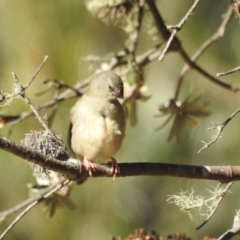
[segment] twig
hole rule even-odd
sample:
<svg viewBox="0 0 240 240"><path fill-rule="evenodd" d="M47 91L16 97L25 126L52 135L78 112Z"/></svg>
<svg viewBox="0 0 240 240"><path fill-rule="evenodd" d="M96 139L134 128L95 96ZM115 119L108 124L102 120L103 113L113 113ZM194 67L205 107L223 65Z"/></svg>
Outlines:
<svg viewBox="0 0 240 240"><path fill-rule="evenodd" d="M224 76L234 73L238 71L240 71L240 66L238 67L237 67L231 70L226 72L218 73L216 74L218 78L219 77Z"/></svg>
<svg viewBox="0 0 240 240"><path fill-rule="evenodd" d="M165 55L170 46L170 45L174 38L177 32L177 31L175 28L171 35L164 49L163 49L161 54L158 59L159 61L163 61Z"/></svg>
<svg viewBox="0 0 240 240"><path fill-rule="evenodd" d="M222 82L208 73L203 69L191 60L182 46L177 36L174 36L172 43L169 48L168 51L178 51L184 60L189 66L190 67L205 77L214 83L234 92L236 92L240 91L240 88L236 86L233 86L229 84ZM157 28L158 28L159 32L166 41L168 40L171 34L164 24L164 23L160 14L153 0L148 0L147 2L153 16L155 20Z"/></svg>
<svg viewBox="0 0 240 240"><path fill-rule="evenodd" d="M231 239L236 235L240 233L240 219L239 214L237 215L235 215L233 224L232 228L227 231L218 238L217 240L229 240Z"/></svg>
<svg viewBox="0 0 240 240"><path fill-rule="evenodd" d="M236 86L233 86L224 82L221 81L214 77L199 66L189 58L189 57L183 49L179 50L180 54L184 60L191 68L195 70L199 73L204 76L209 80L216 84L225 88L232 91L232 92L236 92L240 91L240 88Z"/></svg>
<svg viewBox="0 0 240 240"><path fill-rule="evenodd" d="M212 217L216 211L220 204L223 199L223 198L226 194L230 188L232 186L233 182L229 182L231 183L228 183L225 189L223 190L225 191L222 191L220 196L216 196L215 198L219 197L218 198L218 199L216 203L215 207L211 212L203 223L196 228L196 230L198 230L202 228Z"/></svg>
<svg viewBox="0 0 240 240"><path fill-rule="evenodd" d="M18 78L16 74L13 71L12 75L13 75L15 82L16 80L17 85L21 90L19 94L29 106L32 111L35 115L38 120L42 125L45 129L47 131L50 133L51 133L51 131L44 120L42 118L35 107L34 106L31 101L28 97L25 92L25 90ZM38 73L39 72L41 68L39 68L37 72L35 73ZM33 77L31 81L34 79ZM36 77L36 74L35 75Z"/></svg>
<svg viewBox="0 0 240 240"><path fill-rule="evenodd" d="M64 88L69 89L76 93L76 96L82 96L82 93L77 89L72 86L71 86L60 80L56 79L54 79L53 82L54 82L54 86L56 89L60 89Z"/></svg>
<svg viewBox="0 0 240 240"><path fill-rule="evenodd" d="M171 35L170 31L166 28L165 24L160 14L159 10L158 10L154 0L148 0L147 3L153 17L156 23L156 26L161 37L167 42ZM170 47L172 48L168 50L179 50L180 46L180 42L177 37L174 37L173 41Z"/></svg>
<svg viewBox="0 0 240 240"><path fill-rule="evenodd" d="M220 136L220 134L223 130L226 125L240 112L240 108L235 111L235 112L230 115L230 117L225 120L222 124L218 125L216 125L213 127L208 128L208 130L215 130L216 128L217 132L211 141L207 143L203 141L201 141L205 144L204 145L198 152L199 153L204 149L208 148L211 145L217 141Z"/></svg>
<svg viewBox="0 0 240 240"><path fill-rule="evenodd" d="M46 55L43 60L43 61L36 71L34 75L33 75L31 79L28 83L28 85L27 83L24 87L23 85L24 90L28 88L32 83L38 74L41 70L48 59L48 56Z"/></svg>
<svg viewBox="0 0 240 240"><path fill-rule="evenodd" d="M163 61L165 55L167 51L170 46L171 43L178 31L180 31L183 26L186 22L197 6L200 1L201 0L195 0L195 1L189 10L178 24L173 26L168 26L168 29L174 29L169 39L158 60Z"/></svg>
<svg viewBox="0 0 240 240"><path fill-rule="evenodd" d="M119 66L127 64L129 62L124 59L127 55L132 54L133 56L133 62L135 62L135 53L137 48L139 37L141 27L144 14L144 10L145 0L141 0L136 3L137 5L138 3L137 22L134 28L130 34L128 41L127 41L125 49L118 52L115 56L111 57L102 57L96 56L84 58L84 60L91 61L98 61L108 62L108 64L107 69L110 70L118 66Z"/></svg>
<svg viewBox="0 0 240 240"><path fill-rule="evenodd" d="M85 79L86 80L79 81L71 88L73 89L68 89L64 91L58 96L50 101L43 104L35 107L38 112L49 108L55 106L55 105L60 103L65 100L73 98L77 96L81 96L88 85L91 79L91 76ZM158 58L160 51L161 43L160 43L151 48L145 52L141 54L139 54L136 58L136 64L141 67L144 67L153 61ZM123 51L125 52L119 52L116 56L111 58L109 65L108 63L109 69L113 69L117 67L117 66L126 65L129 63L125 60L121 59L129 52L127 51ZM31 111L25 111L20 114L10 121L8 121L8 125L12 126L18 123L31 116L32 116L33 112ZM129 69L128 67L126 71L124 74L126 74Z"/></svg>
<svg viewBox="0 0 240 240"><path fill-rule="evenodd" d="M30 198L11 208L7 210L0 212L0 222L2 221L11 215L15 213L28 206L34 202L40 199L45 195L54 189L56 186L57 185L62 182L65 181L65 177L64 179L60 179L57 183L54 183L42 190L38 192L39 193Z"/></svg>
<svg viewBox="0 0 240 240"><path fill-rule="evenodd" d="M14 92L10 94L6 94L0 93L0 102L2 102L8 99L12 99L17 96L21 95L22 93L23 92L30 86L46 62L48 58L48 56L45 56L43 61L34 74L30 81L25 85L20 84L20 81L14 77L14 79L17 84L19 88L14 90Z"/></svg>
<svg viewBox="0 0 240 240"><path fill-rule="evenodd" d="M35 107L38 112L52 107L60 103L65 100L70 99L83 94L83 90L82 92L79 90L86 88L87 84L88 86L89 79L85 79L87 80L83 82L80 82L73 87L74 88L79 91L78 92L77 94L75 90L69 89L65 90L65 91L55 98L39 106L37 106ZM18 118L13 119L13 121L9 121L9 125L12 126L19 123L20 122L29 117L32 116L33 112L31 111L24 111L26 112L22 112L19 116L18 114ZM76 85L76 89L75 87Z"/></svg>
<svg viewBox="0 0 240 240"><path fill-rule="evenodd" d="M232 18L233 14L233 9L232 4L230 4L228 9L222 22L217 30L210 38L206 40L198 50L192 55L191 60L192 62L196 62L201 55L213 44L218 41L218 40L224 36L226 29L227 26ZM184 77L188 71L189 70L191 69L189 65L187 63L183 68L180 74L176 88L175 93L175 95L174 99L177 100L179 96L181 87L184 79Z"/></svg>
<svg viewBox="0 0 240 240"><path fill-rule="evenodd" d="M134 29L130 35L129 41L127 45L127 50L128 48L129 53L135 53L138 44L140 29L141 27L144 14L144 10L145 0L140 0L138 3L138 10L137 23Z"/></svg>
<svg viewBox="0 0 240 240"><path fill-rule="evenodd" d="M0 240L4 239L4 238L6 235L16 224L23 216L35 206L42 201L50 196L54 193L61 189L61 188L66 185L71 181L69 180L61 180L61 182L56 184L58 185L39 199L29 205L26 209L22 211L22 213L17 216L14 220L1 235L0 238Z"/></svg>

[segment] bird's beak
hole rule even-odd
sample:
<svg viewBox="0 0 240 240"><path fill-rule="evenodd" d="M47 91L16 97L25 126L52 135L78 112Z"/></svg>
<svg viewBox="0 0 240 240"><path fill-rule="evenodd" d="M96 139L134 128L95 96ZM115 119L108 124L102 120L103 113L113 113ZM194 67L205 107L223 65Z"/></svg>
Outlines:
<svg viewBox="0 0 240 240"><path fill-rule="evenodd" d="M120 87L118 90L113 92L113 95L117 97L118 98L119 98L123 99L124 97L124 92L123 87Z"/></svg>

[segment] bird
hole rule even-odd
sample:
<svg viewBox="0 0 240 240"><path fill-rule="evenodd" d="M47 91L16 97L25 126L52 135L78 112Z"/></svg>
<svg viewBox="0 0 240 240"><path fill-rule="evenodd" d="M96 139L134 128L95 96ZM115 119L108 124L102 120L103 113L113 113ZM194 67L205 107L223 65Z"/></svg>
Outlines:
<svg viewBox="0 0 240 240"><path fill-rule="evenodd" d="M92 172L96 170L92 163L102 158L110 158L112 166L111 171L114 180L120 172L120 169L116 160L113 156L120 148L125 135L126 120L124 110L117 98L124 99L124 87L122 79L115 72L108 70L110 71L103 71L93 76L89 84L89 88L70 110L70 114L71 130L70 145L78 160L82 161L90 176L92 176Z"/></svg>

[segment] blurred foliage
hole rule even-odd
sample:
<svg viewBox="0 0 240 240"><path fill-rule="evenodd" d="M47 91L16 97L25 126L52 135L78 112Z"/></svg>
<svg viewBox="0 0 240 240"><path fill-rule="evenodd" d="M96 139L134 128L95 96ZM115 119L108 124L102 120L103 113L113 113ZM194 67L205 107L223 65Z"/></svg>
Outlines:
<svg viewBox="0 0 240 240"><path fill-rule="evenodd" d="M182 103L173 99L170 99L169 103L164 105L160 106L159 110L161 113L160 115L156 115L156 117L160 117L169 115L168 117L161 126L156 129L159 130L166 126L173 117L173 124L170 131L170 132L168 136L167 141L171 141L175 136L178 142L179 142L185 128L186 124L193 128L197 126L200 122L195 118L204 117L208 117L210 114L210 112L205 110L205 108L209 106L209 102L197 103L200 99L201 98L201 94L197 94L199 95L191 95L186 98Z"/></svg>
<svg viewBox="0 0 240 240"><path fill-rule="evenodd" d="M126 20L128 15L132 15L134 11L133 9L138 9L135 3L138 1L132 0L115 0L111 1L103 0L105 1L90 0L86 0L86 5L89 11L103 22L107 24L113 24L115 25L124 21L128 22L132 20Z"/></svg>
<svg viewBox="0 0 240 240"><path fill-rule="evenodd" d="M39 1L1 0L0 5L0 84L3 92L11 92L13 80L10 73L14 70L23 83L28 82L46 54L51 56L27 93L35 105L41 104L52 98L56 88L49 87L44 81L48 79L52 83L53 79L59 79L69 86L74 84L77 80L86 78L98 68L101 63L81 61L84 56L106 56L123 49L128 38L126 32L114 26L104 24L87 11L83 1L68 0L48 1ZM205 219L197 215L192 221L175 207L166 203L167 195L191 188L197 189L199 194L204 195L210 181L204 181L168 178L135 177L118 179L112 184L110 179L91 179L73 190L70 196L76 207L73 212L66 208L62 208L50 219L37 207L27 214L10 232L6 239L59 239L107 239L111 236L128 236L132 229L142 225L146 230L162 228L161 235L167 236L168 232L175 232L181 229L194 239L202 239L205 235L218 236L232 224L234 208L239 208L238 198L232 194L224 203L206 227L197 232L194 228ZM190 88L205 89L205 99L211 102L211 118L201 119L201 125L183 135L179 144L175 142L166 143L165 139L169 133L167 127L158 132L154 132L159 123L159 119L153 118L159 103L165 102L172 98L183 63L176 53L166 55L164 62L156 62L144 70L144 84L140 83L136 98L126 103L128 109L133 109L131 121L135 128L128 127L126 138L121 149L116 156L119 162L141 161L192 164L231 165L239 163L240 126L235 119L223 133L223 139L201 154L197 154L203 139L210 139L212 133L205 131L213 121L221 124L239 105L239 96L213 84L198 74L190 72L185 80L181 98L185 100ZM226 11L229 1L212 0L202 2L178 35L185 50L191 55L216 29L222 20L222 14ZM23 161L1 150L1 184L0 193L1 211L11 208L28 197L28 190L25 183L34 181L31 169L23 164ZM230 69L238 65L240 61L239 47L236 43L239 35L239 19L233 18L225 37L202 56L198 64L213 74ZM11 139L19 141L30 131L38 131L41 127L33 116L15 126L9 127L5 115L14 117L28 108L22 101L15 100L9 106L1 108L1 125L5 126L1 131L1 135L5 135L11 130ZM181 19L192 4L190 0L183 1L175 0L170 1L158 0L156 2L165 22L169 25L175 24ZM68 113L75 100L70 100L60 104L52 121L52 129L66 141L67 131L69 122ZM157 40L148 37L147 32L154 33L154 28L149 26L152 22L149 16L140 35L138 52L144 51L154 45ZM196 108L207 116L205 101L203 98L203 105L188 98L185 103L188 109ZM226 82L239 83L238 73L224 78ZM13 218L9 218L0 224L0 233L5 229ZM176 117L169 106L161 109L169 116ZM128 5L122 14L131 13L130 19L135 16L132 8ZM196 121L193 114L189 114L188 118L195 125ZM135 79L136 75L129 75L130 91L132 84L131 79ZM171 133L171 138L175 137L178 128L173 123L175 135ZM49 204L50 213L54 212L54 205ZM51 110L41 113L48 118ZM36 93L48 90L45 94L36 96ZM147 101L134 101L146 97ZM57 204L61 205L59 199L54 199ZM117 12L109 12L111 17ZM179 110L177 103L174 109Z"/></svg>
<svg viewBox="0 0 240 240"><path fill-rule="evenodd" d="M134 233L129 235L127 238L123 238L119 237L115 238L115 237L111 239L114 240L192 240L192 238L188 237L186 234L182 233L178 233L168 234L168 236L167 237L161 236L154 231L151 231L151 233L146 233L148 232L144 229L140 228L141 229L135 229ZM204 237L203 240L216 240L216 238Z"/></svg>
<svg viewBox="0 0 240 240"><path fill-rule="evenodd" d="M188 237L184 234L179 233L169 234L166 238L162 236L160 236L154 231L152 231L149 235L146 231L146 230L139 228L141 229L136 229L134 233L130 235L126 238L123 238L126 240L168 240L172 239L173 240L190 240L192 239ZM112 240L122 240L124 239L120 237L117 238L113 238Z"/></svg>

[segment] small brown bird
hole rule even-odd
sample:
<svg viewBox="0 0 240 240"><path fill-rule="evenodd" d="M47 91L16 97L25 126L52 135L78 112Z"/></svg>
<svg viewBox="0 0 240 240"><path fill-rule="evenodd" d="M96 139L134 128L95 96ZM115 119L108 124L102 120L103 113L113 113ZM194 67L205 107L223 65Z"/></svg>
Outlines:
<svg viewBox="0 0 240 240"><path fill-rule="evenodd" d="M100 158L111 158L112 166L112 171L114 178L120 171L116 160L112 156L120 149L125 133L125 115L122 107L117 98L123 98L124 92L122 79L118 75L111 71L104 71L93 76L88 89L84 95L78 100L71 110L71 122L72 126L71 135L71 147L78 159L82 161L88 170L90 176L92 176L92 171L95 170L92 162Z"/></svg>

